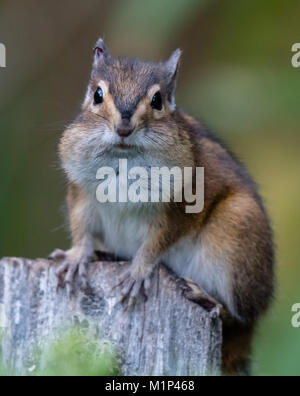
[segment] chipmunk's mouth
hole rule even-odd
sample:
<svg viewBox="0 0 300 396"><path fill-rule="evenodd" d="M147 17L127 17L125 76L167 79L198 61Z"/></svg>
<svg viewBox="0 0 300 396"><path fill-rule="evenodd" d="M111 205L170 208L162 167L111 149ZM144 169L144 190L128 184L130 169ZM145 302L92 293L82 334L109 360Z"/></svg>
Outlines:
<svg viewBox="0 0 300 396"><path fill-rule="evenodd" d="M139 150L141 149L140 144L140 143L136 137L137 136L131 136L124 138L125 137L120 137L116 134L112 135L110 135L106 142L108 145L111 151L123 152L128 151L134 151Z"/></svg>
<svg viewBox="0 0 300 396"><path fill-rule="evenodd" d="M121 142L123 143L114 144L116 145L113 146L121 150L127 150L134 149L135 147L134 145L125 143Z"/></svg>
<svg viewBox="0 0 300 396"><path fill-rule="evenodd" d="M120 139L113 144L114 148L116 148L120 150L133 150L137 148L137 147L134 141L133 141L129 138L122 138Z"/></svg>

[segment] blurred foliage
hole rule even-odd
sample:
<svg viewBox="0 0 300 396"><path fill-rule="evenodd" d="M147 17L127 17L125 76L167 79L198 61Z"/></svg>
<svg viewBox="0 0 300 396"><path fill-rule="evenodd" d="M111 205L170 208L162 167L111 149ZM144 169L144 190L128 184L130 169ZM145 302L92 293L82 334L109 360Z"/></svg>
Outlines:
<svg viewBox="0 0 300 396"><path fill-rule="evenodd" d="M56 247L66 248L69 244L61 206L64 200L64 178L59 169L56 152L57 143L65 125L75 116L84 93L91 62L91 49L99 34L104 37L113 54L136 56L157 60L166 59L176 47L181 46L184 52L178 89L178 103L207 124L236 151L258 181L273 219L277 248L278 270L278 291L274 308L264 320L258 331L254 354L256 374L285 375L300 375L300 331L291 327L291 306L300 300L300 246L298 241L300 233L300 219L298 205L300 197L299 174L300 169L299 148L299 108L300 70L291 68L291 48L293 43L300 41L299 15L300 4L298 0L263 2L256 0L150 0L87 0L75 3L70 0L43 1L29 0L23 3L17 0L0 0L0 41L7 45L7 69L0 69L0 120L1 140L0 153L1 207L0 255L45 256Z"/></svg>
<svg viewBox="0 0 300 396"><path fill-rule="evenodd" d="M3 363L2 354L2 341L3 333L1 329L0 332L0 377L4 377L11 376L13 372L8 366Z"/></svg>
<svg viewBox="0 0 300 396"><path fill-rule="evenodd" d="M111 345L107 340L97 341L94 335L89 331L79 326L75 326L64 330L52 337L53 341L43 342L43 348L37 346L32 361L40 362L28 370L28 376L41 376L58 377L63 376L76 377L113 376L120 375L120 365ZM1 364L0 367L0 376L15 376L19 374ZM1 360L1 348L0 350L0 362Z"/></svg>
<svg viewBox="0 0 300 396"><path fill-rule="evenodd" d="M88 331L75 327L62 333L55 342L50 343L46 348L40 352L42 365L34 374L36 376L111 376L120 374L120 370L118 361L113 352L111 344L104 340L100 342L96 340L94 336Z"/></svg>

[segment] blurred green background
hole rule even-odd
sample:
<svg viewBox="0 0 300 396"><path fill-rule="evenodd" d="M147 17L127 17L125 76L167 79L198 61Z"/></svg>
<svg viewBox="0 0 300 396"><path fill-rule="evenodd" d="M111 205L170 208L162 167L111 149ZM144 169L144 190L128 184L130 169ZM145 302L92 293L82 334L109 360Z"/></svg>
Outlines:
<svg viewBox="0 0 300 396"><path fill-rule="evenodd" d="M300 301L300 217L298 207L300 196L299 176L300 172L300 114L299 110L300 70L291 67L291 45L300 41L300 2L296 0L276 0L265 2L257 0L86 0L80 3L69 0L26 0L0 0L0 41L7 46L7 69L0 69L0 129L1 133L0 154L0 256L13 256L44 257L56 247L67 248L69 244L62 207L64 201L65 183L57 158L56 147L64 127L76 114L84 95L91 64L91 50L97 38L103 35L112 54L142 57L153 60L165 60L177 46L184 50L177 99L178 104L204 122L229 144L246 164L258 182L272 217L276 236L278 269L278 291L274 307L263 321L257 333L254 356L255 373L259 375L300 375L300 331L291 327L291 306Z"/></svg>

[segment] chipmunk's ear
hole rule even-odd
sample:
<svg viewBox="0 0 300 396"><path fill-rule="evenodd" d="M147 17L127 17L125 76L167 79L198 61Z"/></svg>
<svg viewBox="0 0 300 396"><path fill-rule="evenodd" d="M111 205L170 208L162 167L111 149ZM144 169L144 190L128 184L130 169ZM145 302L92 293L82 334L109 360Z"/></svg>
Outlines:
<svg viewBox="0 0 300 396"><path fill-rule="evenodd" d="M99 66L103 63L104 63L106 59L110 57L110 55L106 47L102 38L100 38L97 42L94 48L94 66Z"/></svg>
<svg viewBox="0 0 300 396"><path fill-rule="evenodd" d="M175 104L175 100L176 82L182 51L178 48L171 56L167 62L165 64L168 74L168 81L169 101L172 107L175 109L176 105Z"/></svg>
<svg viewBox="0 0 300 396"><path fill-rule="evenodd" d="M179 67L180 60L182 53L183 52L179 49L177 49L171 56L167 62L165 64L171 78L172 79L176 79L177 74Z"/></svg>

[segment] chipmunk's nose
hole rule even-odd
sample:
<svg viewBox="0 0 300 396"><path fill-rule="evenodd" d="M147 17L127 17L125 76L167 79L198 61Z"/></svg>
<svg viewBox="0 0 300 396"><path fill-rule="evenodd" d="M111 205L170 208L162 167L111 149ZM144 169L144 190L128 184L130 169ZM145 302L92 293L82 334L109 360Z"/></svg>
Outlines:
<svg viewBox="0 0 300 396"><path fill-rule="evenodd" d="M120 137L124 138L128 137L133 133L133 129L130 124L130 120L129 120L126 118L122 118L121 122L120 123L117 127L117 132Z"/></svg>

